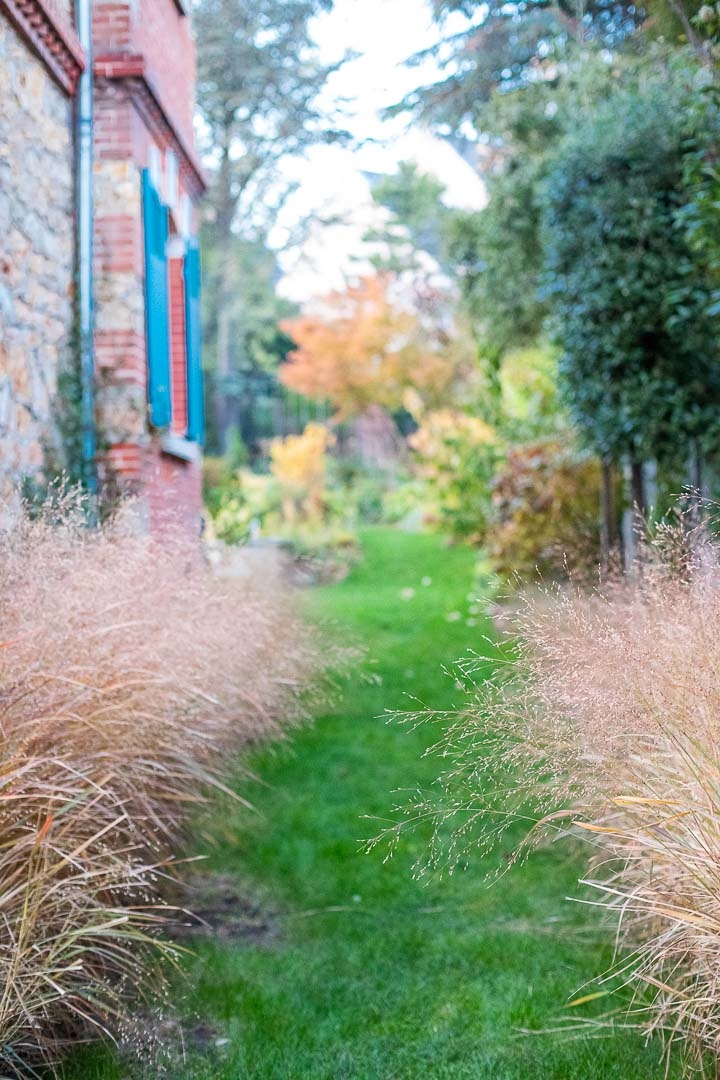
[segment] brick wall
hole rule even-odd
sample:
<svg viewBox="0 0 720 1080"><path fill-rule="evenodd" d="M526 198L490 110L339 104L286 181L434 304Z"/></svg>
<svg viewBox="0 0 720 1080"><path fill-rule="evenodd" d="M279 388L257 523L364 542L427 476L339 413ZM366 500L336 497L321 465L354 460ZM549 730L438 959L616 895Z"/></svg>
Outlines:
<svg viewBox="0 0 720 1080"><path fill-rule="evenodd" d="M180 461L169 456L150 452L143 465L145 498L149 527L155 531L180 529L189 537L199 537L201 529L202 485L202 471L199 463Z"/></svg>
<svg viewBox="0 0 720 1080"><path fill-rule="evenodd" d="M0 495L4 495L24 476L41 473L45 454L60 460L62 451L56 423L58 376L68 359L74 320L74 213L72 104L37 57L17 35L9 23L0 15L0 264Z"/></svg>
<svg viewBox="0 0 720 1080"><path fill-rule="evenodd" d="M174 454L170 435L182 441L187 429L187 385L182 241L177 235L183 227L183 197L198 196L197 181L183 149L192 146L192 116L195 63L189 23L173 0L95 0L93 31L96 56L95 144L96 160L95 234L97 402L98 424L101 435L101 478L112 487L138 492L151 527L174 523L195 536L200 530L201 480L199 463ZM168 262L173 417L170 432L153 432L149 426L144 284L144 246L142 192L142 170L154 168L159 190L164 190L170 150L180 166L178 198L171 217L176 253ZM196 184L188 188L188 177Z"/></svg>
<svg viewBox="0 0 720 1080"><path fill-rule="evenodd" d="M146 366L143 238L140 167L134 162L136 135L139 123L127 86L101 80L96 87L95 108L95 236L94 259L95 298L96 405L101 481L109 480L111 474L119 473L134 482L137 478L135 466L124 469L127 458L124 453L107 454L110 448L144 444L147 440L147 381Z"/></svg>
<svg viewBox="0 0 720 1080"><path fill-rule="evenodd" d="M174 433L183 436L187 433L188 416L187 351L185 302L184 267L182 258L172 258L169 263L170 336L172 413L172 429Z"/></svg>
<svg viewBox="0 0 720 1080"><path fill-rule="evenodd" d="M134 57L142 61L142 69L173 124L187 145L192 145L195 74L195 49L191 31L190 19L182 14L175 0L95 0L93 15L93 37L96 54L99 59L117 57Z"/></svg>
<svg viewBox="0 0 720 1080"><path fill-rule="evenodd" d="M113 52L130 51L132 43L133 10L134 4L128 0L94 0L92 14L92 24L94 45L96 52Z"/></svg>
<svg viewBox="0 0 720 1080"><path fill-rule="evenodd" d="M175 0L138 0L138 10L135 25L135 49L146 58L148 77L157 91L170 118L189 146L193 144L193 118L196 71L195 48L191 33L190 18L182 15Z"/></svg>

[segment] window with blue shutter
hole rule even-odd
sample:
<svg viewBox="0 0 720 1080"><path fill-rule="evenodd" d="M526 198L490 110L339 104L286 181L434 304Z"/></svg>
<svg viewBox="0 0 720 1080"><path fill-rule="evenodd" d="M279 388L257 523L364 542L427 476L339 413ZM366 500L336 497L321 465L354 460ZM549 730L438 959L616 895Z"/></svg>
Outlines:
<svg viewBox="0 0 720 1080"><path fill-rule="evenodd" d="M152 182L150 171L145 169L142 180L143 192L145 247L145 290L148 368L148 394L151 424L158 428L168 427L171 420L170 360L167 243L169 226L167 209L163 204Z"/></svg>
<svg viewBox="0 0 720 1080"><path fill-rule="evenodd" d="M204 394L202 364L200 299L201 281L200 252L196 241L189 243L185 258L185 284L188 408L188 421L187 438L202 445L204 441Z"/></svg>

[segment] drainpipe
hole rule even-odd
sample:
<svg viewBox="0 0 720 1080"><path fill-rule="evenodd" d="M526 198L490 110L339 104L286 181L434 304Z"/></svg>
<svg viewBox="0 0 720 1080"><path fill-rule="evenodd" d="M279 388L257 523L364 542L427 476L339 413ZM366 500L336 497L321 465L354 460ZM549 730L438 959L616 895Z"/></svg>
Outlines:
<svg viewBox="0 0 720 1080"><path fill-rule="evenodd" d="M94 219L93 196L93 58L92 31L92 0L76 0L77 32L87 60L79 82L77 113L78 191L78 253L80 364L82 396L82 442L83 478L88 490L94 495L97 490L94 390L95 364L94 356L93 279L93 241Z"/></svg>

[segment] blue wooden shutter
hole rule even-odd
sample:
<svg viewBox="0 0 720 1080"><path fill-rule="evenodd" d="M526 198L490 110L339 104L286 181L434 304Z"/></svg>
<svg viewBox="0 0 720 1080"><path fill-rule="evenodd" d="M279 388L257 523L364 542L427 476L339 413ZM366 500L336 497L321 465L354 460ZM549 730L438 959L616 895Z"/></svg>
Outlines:
<svg viewBox="0 0 720 1080"><path fill-rule="evenodd" d="M143 193L146 279L145 286L148 369L148 394L151 423L159 429L170 425L172 411L170 377L169 309L168 292L168 273L166 249L168 236L168 213L152 183L149 169L143 172Z"/></svg>
<svg viewBox="0 0 720 1080"><path fill-rule="evenodd" d="M185 286L186 320L188 403L188 421L187 438L200 444L204 443L204 395L202 363L200 297L201 289L201 278L200 255L196 241L189 245L185 259Z"/></svg>

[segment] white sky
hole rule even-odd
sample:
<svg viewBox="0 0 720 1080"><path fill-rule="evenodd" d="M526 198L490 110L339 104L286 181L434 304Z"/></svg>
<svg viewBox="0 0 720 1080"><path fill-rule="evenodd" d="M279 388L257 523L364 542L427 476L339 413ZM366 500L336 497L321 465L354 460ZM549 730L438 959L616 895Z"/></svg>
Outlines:
<svg viewBox="0 0 720 1080"><path fill-rule="evenodd" d="M394 173L400 161L413 160L424 171L433 173L447 186L446 201L452 205L481 209L487 200L484 185L472 168L446 143L417 127L408 127L407 116L388 120L380 114L414 88L439 76L434 60L409 69L404 64L408 57L436 43L439 35L426 0L337 0L333 12L316 18L313 30L324 60L331 63L349 49L361 55L341 68L330 80L323 97L327 102L347 101L344 125L361 145L353 149L317 147L303 159L287 163L288 174L301 185L281 217L275 241L281 243L284 226L313 211L340 221L328 226L316 225L301 252L294 251L282 256L281 263L285 276L280 286L282 293L300 302L342 286L347 277L370 269L363 237L369 228L382 223L384 212L374 205L365 173Z"/></svg>
<svg viewBox="0 0 720 1080"><path fill-rule="evenodd" d="M437 77L437 70L432 60L419 68L404 67L404 60L438 42L438 28L433 23L428 0L337 0L333 12L319 16L314 23L314 35L325 61L332 61L349 49L360 54L357 60L344 66L330 81L327 88L327 96L335 100L345 97L355 100L354 111L357 117L353 133L361 138L386 137L388 132L379 117L380 110L393 104L423 81L431 81Z"/></svg>

